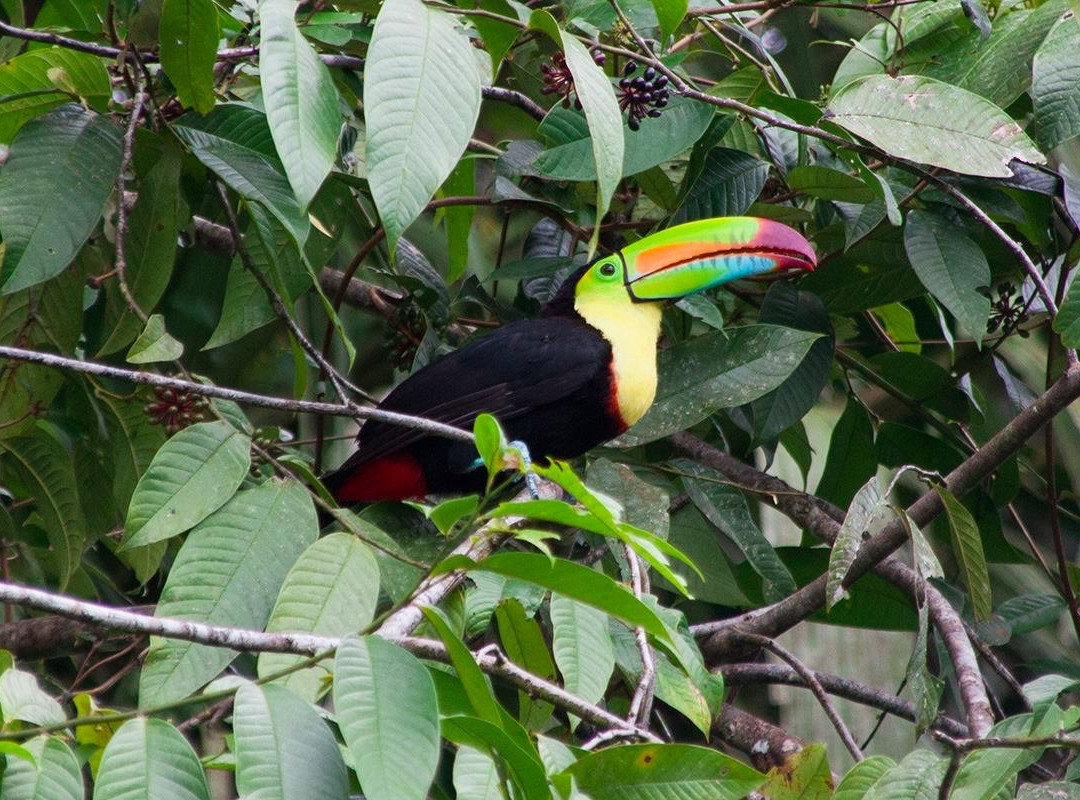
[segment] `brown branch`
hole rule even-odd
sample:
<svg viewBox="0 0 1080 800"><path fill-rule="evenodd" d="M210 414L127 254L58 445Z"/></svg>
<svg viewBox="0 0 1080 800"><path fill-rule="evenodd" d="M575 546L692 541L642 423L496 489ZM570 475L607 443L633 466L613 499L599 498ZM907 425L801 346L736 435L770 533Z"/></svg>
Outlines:
<svg viewBox="0 0 1080 800"><path fill-rule="evenodd" d="M123 138L121 162L116 182L118 202L117 207L117 219L115 231L115 255L114 270L120 292L129 310L145 324L148 317L133 295L127 277L127 263L125 249L129 220L129 212L125 198L126 178L132 164L135 135L145 102L145 95L142 74L138 71L135 83L135 91L128 125Z"/></svg>
<svg viewBox="0 0 1080 800"><path fill-rule="evenodd" d="M713 734L732 747L748 755L756 768L763 771L784 766L788 759L799 752L806 746L805 742L782 729L726 702L712 727Z"/></svg>

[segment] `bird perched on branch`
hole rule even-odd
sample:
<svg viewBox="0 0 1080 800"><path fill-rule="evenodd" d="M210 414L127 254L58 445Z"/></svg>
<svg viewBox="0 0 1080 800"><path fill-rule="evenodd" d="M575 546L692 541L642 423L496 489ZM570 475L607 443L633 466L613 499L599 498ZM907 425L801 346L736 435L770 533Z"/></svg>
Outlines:
<svg viewBox="0 0 1080 800"><path fill-rule="evenodd" d="M524 443L533 457L573 458L619 435L643 416L653 402L657 384L657 350L662 304L736 279L783 271L812 270L817 260L811 245L796 230L775 221L748 217L728 217L689 222L648 236L611 255L597 259L571 275L537 318L507 324L417 371L388 394L379 408L425 417L469 430L478 414L487 412L498 418L508 438ZM473 445L373 420L364 424L358 436L358 449L341 467L321 479L339 503L411 499L433 494L473 492L484 488L486 475Z"/></svg>

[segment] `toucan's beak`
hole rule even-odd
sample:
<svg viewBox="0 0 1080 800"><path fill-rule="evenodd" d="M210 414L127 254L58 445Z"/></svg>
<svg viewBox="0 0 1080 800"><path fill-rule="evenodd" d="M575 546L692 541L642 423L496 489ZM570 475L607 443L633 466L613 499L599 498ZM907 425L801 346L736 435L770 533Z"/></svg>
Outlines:
<svg viewBox="0 0 1080 800"><path fill-rule="evenodd" d="M683 297L737 279L784 271L812 271L817 263L815 252L809 242L793 228L775 221L751 217L724 217L701 220L680 225L647 236L620 251L625 265L626 286L632 298L639 301L653 301Z"/></svg>

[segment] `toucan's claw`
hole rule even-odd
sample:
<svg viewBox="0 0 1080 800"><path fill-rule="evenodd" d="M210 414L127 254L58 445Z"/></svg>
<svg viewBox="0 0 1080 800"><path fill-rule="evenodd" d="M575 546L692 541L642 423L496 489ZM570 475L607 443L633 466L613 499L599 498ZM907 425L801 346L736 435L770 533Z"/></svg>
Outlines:
<svg viewBox="0 0 1080 800"><path fill-rule="evenodd" d="M522 469L525 479L526 485L532 498L536 500L540 499L539 490L539 481L537 476L532 469L532 459L527 445L522 440L513 440L508 443L508 447L516 449L518 451Z"/></svg>

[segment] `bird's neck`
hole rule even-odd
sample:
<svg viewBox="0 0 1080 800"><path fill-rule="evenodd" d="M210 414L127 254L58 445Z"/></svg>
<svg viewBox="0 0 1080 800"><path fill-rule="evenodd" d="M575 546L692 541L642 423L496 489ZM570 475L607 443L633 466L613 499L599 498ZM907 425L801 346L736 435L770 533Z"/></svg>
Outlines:
<svg viewBox="0 0 1080 800"><path fill-rule="evenodd" d="M639 420L652 404L657 388L656 346L660 331L661 317L661 306L657 303L614 302L607 298L594 298L578 297L575 302L575 309L585 322L600 331L612 348L611 370L616 393L617 407L624 427L629 427Z"/></svg>

